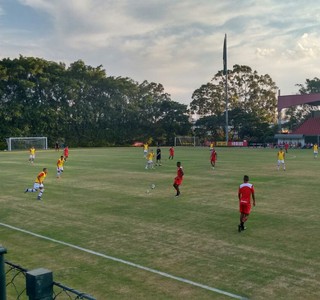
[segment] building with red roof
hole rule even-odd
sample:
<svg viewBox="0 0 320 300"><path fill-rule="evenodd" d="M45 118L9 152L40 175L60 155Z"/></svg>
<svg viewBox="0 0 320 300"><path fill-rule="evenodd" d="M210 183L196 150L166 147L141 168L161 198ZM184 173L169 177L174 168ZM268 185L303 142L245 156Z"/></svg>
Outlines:
<svg viewBox="0 0 320 300"><path fill-rule="evenodd" d="M296 129L292 133L284 134L276 134L274 138L278 139L278 143L295 143L304 146L306 138L314 143L319 143L320 133L320 111L313 111L311 117L306 120ZM315 94L295 95L278 96L278 123L281 124L281 110L284 108L288 108L294 106L305 104L316 106L320 105L320 93Z"/></svg>

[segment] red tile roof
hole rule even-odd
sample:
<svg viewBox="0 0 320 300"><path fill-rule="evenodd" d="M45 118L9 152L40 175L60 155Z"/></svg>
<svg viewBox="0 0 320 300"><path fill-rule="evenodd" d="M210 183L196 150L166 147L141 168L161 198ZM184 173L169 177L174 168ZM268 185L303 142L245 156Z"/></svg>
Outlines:
<svg viewBox="0 0 320 300"><path fill-rule="evenodd" d="M302 125L292 132L294 134L298 134L309 135L313 136L314 135L320 135L320 117L314 117L306 120Z"/></svg>

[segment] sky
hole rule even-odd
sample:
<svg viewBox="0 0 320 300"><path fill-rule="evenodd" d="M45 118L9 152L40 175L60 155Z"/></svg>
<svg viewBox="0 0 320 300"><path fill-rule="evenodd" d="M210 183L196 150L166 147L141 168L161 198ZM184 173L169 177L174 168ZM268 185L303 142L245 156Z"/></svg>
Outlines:
<svg viewBox="0 0 320 300"><path fill-rule="evenodd" d="M225 33L227 38L228 69L232 69L235 64L248 66L260 75L269 74L280 90L281 95L297 94L299 89L295 84L305 84L306 79L320 78L320 4L318 0L241 0L85 0L0 0L0 58L17 58L21 55L36 57L51 61L62 62L68 65L80 59L88 65L95 67L102 65L108 76L120 77L128 77L141 84L144 80L162 84L165 92L170 94L172 100L185 104L191 104L193 92L211 80L217 72L223 69L223 44Z"/></svg>

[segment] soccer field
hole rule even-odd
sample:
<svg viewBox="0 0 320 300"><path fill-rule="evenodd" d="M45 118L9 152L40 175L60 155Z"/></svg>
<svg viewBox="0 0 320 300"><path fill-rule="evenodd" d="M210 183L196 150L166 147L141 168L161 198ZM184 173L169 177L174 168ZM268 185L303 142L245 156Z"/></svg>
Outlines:
<svg viewBox="0 0 320 300"><path fill-rule="evenodd" d="M319 177L320 159L314 159L312 150L290 150L286 157L286 171L276 171L276 149L217 148L218 158L215 170L211 169L208 148L176 147L174 160L168 160L169 149L162 147L162 166L146 171L142 148L113 148L71 149L61 179L56 179L56 161L62 153L53 150L37 151L34 166L28 162L29 152L0 152L1 179L0 242L7 250L6 259L29 270L42 267L53 271L54 280L103 300L108 299L233 299L320 299L320 263L319 255L320 243L319 237L320 193ZM255 187L256 203L248 220L246 231L238 233L239 218L237 192L244 174L248 174ZM32 187L35 177L45 167L49 168L42 201L36 201L37 193L24 193L25 188ZM176 172L176 161L181 161L185 174L180 197L176 199L172 185ZM150 189L151 184L156 184L155 189Z"/></svg>

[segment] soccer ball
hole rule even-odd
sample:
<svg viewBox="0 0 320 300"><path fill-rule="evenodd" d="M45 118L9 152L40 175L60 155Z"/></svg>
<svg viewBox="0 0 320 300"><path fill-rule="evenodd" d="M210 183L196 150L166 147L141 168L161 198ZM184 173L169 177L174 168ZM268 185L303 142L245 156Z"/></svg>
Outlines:
<svg viewBox="0 0 320 300"><path fill-rule="evenodd" d="M155 187L155 184L151 184L151 189L155 189L156 185Z"/></svg>

